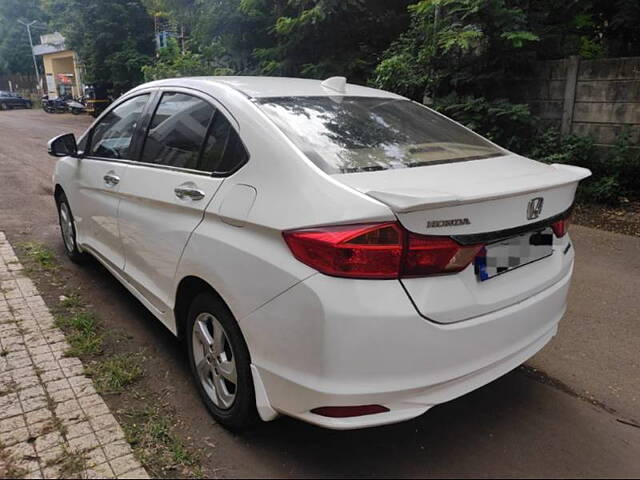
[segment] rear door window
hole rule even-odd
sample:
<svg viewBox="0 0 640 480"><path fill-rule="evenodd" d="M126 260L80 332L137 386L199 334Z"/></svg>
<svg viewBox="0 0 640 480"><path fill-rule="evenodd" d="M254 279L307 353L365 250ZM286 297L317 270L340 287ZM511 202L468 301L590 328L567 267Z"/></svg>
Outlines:
<svg viewBox="0 0 640 480"><path fill-rule="evenodd" d="M140 161L147 163L190 169L198 169L201 150L210 124L216 110L213 105L197 97L180 93L164 93L153 117L148 131Z"/></svg>
<svg viewBox="0 0 640 480"><path fill-rule="evenodd" d="M143 111L149 98L149 94L143 94L130 99L119 105L109 112L105 116L94 129L92 135L91 148L89 154L97 157L115 159L130 159L131 153L131 144Z"/></svg>

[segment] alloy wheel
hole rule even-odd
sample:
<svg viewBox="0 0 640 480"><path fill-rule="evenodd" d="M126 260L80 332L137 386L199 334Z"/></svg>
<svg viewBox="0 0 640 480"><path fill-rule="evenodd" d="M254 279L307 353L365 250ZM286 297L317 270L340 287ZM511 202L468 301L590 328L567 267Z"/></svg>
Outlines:
<svg viewBox="0 0 640 480"><path fill-rule="evenodd" d="M202 313L197 316L193 326L192 338L193 346L193 360L201 383L207 395L216 406L224 411L232 407L236 398L237 384L237 376L236 359L226 331L218 319L210 313Z"/></svg>

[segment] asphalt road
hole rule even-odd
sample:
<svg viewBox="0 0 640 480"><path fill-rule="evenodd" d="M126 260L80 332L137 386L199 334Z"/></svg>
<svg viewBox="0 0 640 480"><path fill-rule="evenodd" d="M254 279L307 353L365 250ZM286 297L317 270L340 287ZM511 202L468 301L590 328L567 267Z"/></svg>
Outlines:
<svg viewBox="0 0 640 480"><path fill-rule="evenodd" d="M417 420L382 428L348 432L325 431L290 419L280 419L237 436L229 433L213 422L196 396L180 346L103 268L96 264L79 267L63 261L70 285L81 286L94 308L113 328L127 332L130 348L146 350L149 359L145 368L152 389L169 400L179 414L181 435L202 451L204 475L222 477L345 477L349 476L406 477L472 476L497 477L640 477L640 428L620 422L640 423L640 239L574 226L572 232L577 254L577 263L568 311L557 338L528 364L546 371L545 381L537 381L517 370L477 391L455 401L436 407ZM64 257L52 196L51 177L55 160L46 155L46 141L57 134L83 131L90 122L90 118L47 114L36 110L0 112L0 230L5 231L12 243L35 240L42 242Z"/></svg>

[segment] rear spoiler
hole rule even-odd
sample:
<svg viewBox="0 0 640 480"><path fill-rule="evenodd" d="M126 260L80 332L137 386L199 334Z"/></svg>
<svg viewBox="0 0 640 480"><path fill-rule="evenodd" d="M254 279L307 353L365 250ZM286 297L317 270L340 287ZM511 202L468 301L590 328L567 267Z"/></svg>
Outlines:
<svg viewBox="0 0 640 480"><path fill-rule="evenodd" d="M537 192L576 183L590 176L592 172L585 168L562 164L550 164L555 171L540 175L511 178L508 186L504 185L505 181L479 184L476 192L467 195L455 194L433 190L427 191L413 188L401 189L395 188L391 191L377 190L363 191L367 195L387 205L396 213L406 213L421 210L446 207L510 197Z"/></svg>

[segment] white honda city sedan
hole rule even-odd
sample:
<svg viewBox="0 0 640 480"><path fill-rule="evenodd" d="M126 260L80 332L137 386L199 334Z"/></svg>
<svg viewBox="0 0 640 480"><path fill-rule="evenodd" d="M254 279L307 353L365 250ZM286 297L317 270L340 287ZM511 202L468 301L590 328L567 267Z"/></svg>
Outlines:
<svg viewBox="0 0 640 480"><path fill-rule="evenodd" d="M546 165L509 152L430 109L393 93L349 84L341 76L321 81L287 78L203 77L156 81L131 90L103 113L77 143L72 134L51 140L48 152L60 158L54 171L55 195L64 245L72 261L94 256L167 327L188 344L189 361L201 396L217 421L230 428L239 428L283 414L331 429L349 429L387 424L417 417L433 406L461 396L511 371L541 349L555 334L565 308L575 255L566 229L578 182L591 172L569 165Z"/></svg>

